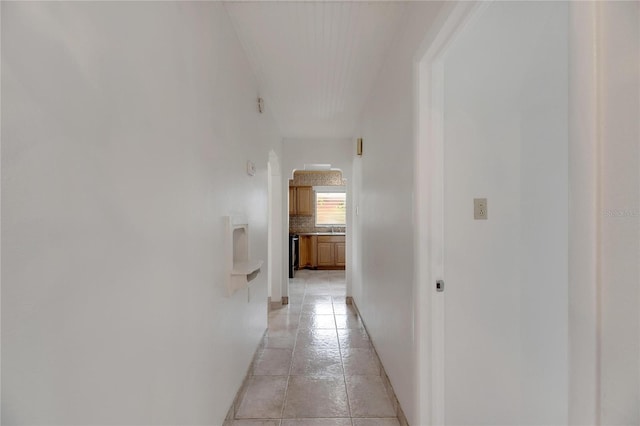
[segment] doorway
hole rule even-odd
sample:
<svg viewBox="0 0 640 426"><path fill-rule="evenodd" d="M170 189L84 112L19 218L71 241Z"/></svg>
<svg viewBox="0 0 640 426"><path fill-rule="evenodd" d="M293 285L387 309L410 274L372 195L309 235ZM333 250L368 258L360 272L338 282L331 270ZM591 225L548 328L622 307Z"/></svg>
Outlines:
<svg viewBox="0 0 640 426"><path fill-rule="evenodd" d="M283 197L281 184L282 176L279 158L272 149L269 153L268 170L268 269L268 300L269 308L280 305L282 296L282 287L281 285L283 277L282 264L280 255L283 251L282 230L282 201Z"/></svg>
<svg viewBox="0 0 640 426"><path fill-rule="evenodd" d="M326 170L295 170L289 182L288 189L289 268L289 279L294 278L297 272L304 269L319 270L346 270L347 200L346 182L341 170L330 169L327 165Z"/></svg>

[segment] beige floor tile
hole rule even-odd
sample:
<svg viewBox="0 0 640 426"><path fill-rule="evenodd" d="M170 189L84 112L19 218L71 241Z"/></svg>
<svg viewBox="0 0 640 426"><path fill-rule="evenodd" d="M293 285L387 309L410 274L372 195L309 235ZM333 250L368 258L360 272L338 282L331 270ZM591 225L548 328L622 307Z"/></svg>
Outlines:
<svg viewBox="0 0 640 426"><path fill-rule="evenodd" d="M292 375L319 376L341 376L344 374L342 366L340 351L338 347L296 347L293 357L290 373Z"/></svg>
<svg viewBox="0 0 640 426"><path fill-rule="evenodd" d="M394 417L395 413L392 403L388 396L381 377L379 376L346 376L346 380L350 407L352 417Z"/></svg>
<svg viewBox="0 0 640 426"><path fill-rule="evenodd" d="M334 314L339 315L345 315L349 313L347 306L348 305L342 304L335 304L334 302Z"/></svg>
<svg viewBox="0 0 640 426"><path fill-rule="evenodd" d="M336 324L337 328L342 329L363 329L364 327L362 323L358 317L354 315L335 315Z"/></svg>
<svg viewBox="0 0 640 426"><path fill-rule="evenodd" d="M346 348L342 350L342 356L345 375L380 375L380 368L378 359L373 350L368 348Z"/></svg>
<svg viewBox="0 0 640 426"><path fill-rule="evenodd" d="M284 305L282 309L286 309L289 313L290 314L300 314L302 310L302 301L298 302L290 300L288 304Z"/></svg>
<svg viewBox="0 0 640 426"><path fill-rule="evenodd" d="M281 425L282 426L352 426L352 422L350 418L332 418L318 419L310 418L308 419L283 419Z"/></svg>
<svg viewBox="0 0 640 426"><path fill-rule="evenodd" d="M299 324L300 328L325 329L336 329L336 324L334 315L320 314L303 314L300 316L300 320Z"/></svg>
<svg viewBox="0 0 640 426"><path fill-rule="evenodd" d="M281 426L280 419L260 420L256 420L250 419L252 420L235 420L230 424L233 426Z"/></svg>
<svg viewBox="0 0 640 426"><path fill-rule="evenodd" d="M268 319L271 320L274 318L281 317L279 316L293 315L288 311L287 307L291 305L282 305L278 307L273 309L268 312Z"/></svg>
<svg viewBox="0 0 640 426"><path fill-rule="evenodd" d="M380 375L380 365L364 327L353 306L346 304L345 271L318 271L302 270L296 272L296 278L289 281L289 303L269 312L269 324L262 348L258 355L244 396L238 407L235 421L225 422L225 426L400 426L392 404Z"/></svg>
<svg viewBox="0 0 640 426"><path fill-rule="evenodd" d="M348 315L357 318L358 316L356 311L353 307L353 305L348 305L345 303L335 302L334 300L333 304L334 308L334 313L338 315Z"/></svg>
<svg viewBox="0 0 640 426"><path fill-rule="evenodd" d="M287 297L289 297L288 302L289 305L299 305L303 304L304 300L304 296L299 294L291 294Z"/></svg>
<svg viewBox="0 0 640 426"><path fill-rule="evenodd" d="M275 337L265 336L264 341L264 347L267 348L291 349L293 349L295 342L295 335L291 335L287 337Z"/></svg>
<svg viewBox="0 0 640 426"><path fill-rule="evenodd" d="M332 297L325 294L317 295L310 294L306 294L304 298L304 303L307 304L315 303L318 304L332 304Z"/></svg>
<svg viewBox="0 0 640 426"><path fill-rule="evenodd" d="M353 305L347 305L345 302L345 298L343 297L334 297L332 302L334 309L334 313L336 314L340 314L355 313L355 311L352 306Z"/></svg>
<svg viewBox="0 0 640 426"><path fill-rule="evenodd" d="M312 329L300 328L297 333L299 338L331 338L335 337L337 339L337 329Z"/></svg>
<svg viewBox="0 0 640 426"><path fill-rule="evenodd" d="M236 419L277 419L281 417L287 383L287 376L255 376L251 377L245 394L236 413Z"/></svg>
<svg viewBox="0 0 640 426"><path fill-rule="evenodd" d="M350 348L371 348L371 342L365 330L361 329L340 329L337 330L340 347L345 349Z"/></svg>
<svg viewBox="0 0 640 426"><path fill-rule="evenodd" d="M305 298L312 296L320 296L324 298L331 296L329 294L331 290L330 286L310 283L307 286L305 290Z"/></svg>
<svg viewBox="0 0 640 426"><path fill-rule="evenodd" d="M291 376L289 382L284 411L284 418L314 418L349 417L349 408L347 402L347 396L343 377L327 378L320 378L301 376Z"/></svg>
<svg viewBox="0 0 640 426"><path fill-rule="evenodd" d="M298 331L296 343L296 347L319 347L333 347L337 348L339 347L336 329L308 329L302 328Z"/></svg>
<svg viewBox="0 0 640 426"><path fill-rule="evenodd" d="M396 418L353 418L353 426L400 426L400 421Z"/></svg>
<svg viewBox="0 0 640 426"><path fill-rule="evenodd" d="M299 323L300 319L300 314L294 313L295 314L285 313L279 313L277 314L270 314L268 321L268 327L271 329L293 327L297 327Z"/></svg>
<svg viewBox="0 0 640 426"><path fill-rule="evenodd" d="M333 306L330 301L329 303L304 303L301 310L302 314L326 314L330 315L334 314L333 310Z"/></svg>
<svg viewBox="0 0 640 426"><path fill-rule="evenodd" d="M260 355L254 368L253 375L264 375L281 376L289 374L292 358L292 349L265 348Z"/></svg>
<svg viewBox="0 0 640 426"><path fill-rule="evenodd" d="M298 327L279 327L281 328L269 329L267 331L267 338L295 338L298 333Z"/></svg>

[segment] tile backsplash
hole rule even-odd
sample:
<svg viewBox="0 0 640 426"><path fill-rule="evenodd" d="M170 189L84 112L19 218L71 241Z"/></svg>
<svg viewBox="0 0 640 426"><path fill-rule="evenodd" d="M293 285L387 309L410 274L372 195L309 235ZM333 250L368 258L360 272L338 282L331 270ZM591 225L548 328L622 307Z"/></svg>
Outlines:
<svg viewBox="0 0 640 426"><path fill-rule="evenodd" d="M331 227L315 227L315 216L290 216L289 221L290 233L304 233L325 232L329 232L331 229ZM345 232L346 227L340 227L336 226L333 228L335 232Z"/></svg>
<svg viewBox="0 0 640 426"><path fill-rule="evenodd" d="M297 186L342 186L346 185L346 180L342 178L342 171L294 171L294 179L289 181L290 185Z"/></svg>

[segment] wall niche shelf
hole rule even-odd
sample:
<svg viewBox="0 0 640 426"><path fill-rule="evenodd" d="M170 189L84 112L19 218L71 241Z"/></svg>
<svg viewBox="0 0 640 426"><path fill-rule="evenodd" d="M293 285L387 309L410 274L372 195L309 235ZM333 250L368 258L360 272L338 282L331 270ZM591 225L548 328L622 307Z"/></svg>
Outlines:
<svg viewBox="0 0 640 426"><path fill-rule="evenodd" d="M263 260L253 260L249 259L249 228L247 219L242 215L232 215L226 217L228 247L227 250L228 256L227 263L229 272L227 285L228 295L231 296L238 290L249 286L249 282L256 278L263 264Z"/></svg>

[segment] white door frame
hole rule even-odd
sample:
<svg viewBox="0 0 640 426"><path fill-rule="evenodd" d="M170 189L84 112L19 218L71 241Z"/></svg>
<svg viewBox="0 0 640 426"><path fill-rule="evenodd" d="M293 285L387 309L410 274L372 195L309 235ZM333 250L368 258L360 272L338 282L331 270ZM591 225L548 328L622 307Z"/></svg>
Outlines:
<svg viewBox="0 0 640 426"><path fill-rule="evenodd" d="M304 167L303 160L295 163L295 167L285 165L287 174L283 174L282 179L282 229L283 241L288 242L282 246L282 263L284 266L282 274L282 278L281 297L288 300L289 294L289 250L288 241L290 225L289 220L289 180L294 178L295 171L305 171ZM346 297L352 297L353 279L353 256L354 232L352 231L354 217L352 213L348 213L346 217L346 231L345 235L346 253L345 279L346 285ZM353 212L353 183L352 172L342 164L336 164L330 171L340 171L343 179L346 183L345 187L347 212Z"/></svg>
<svg viewBox="0 0 640 426"><path fill-rule="evenodd" d="M445 423L444 373L444 293L436 293L435 281L443 278L443 174L444 170L443 145L443 118L441 114L444 102L443 91L444 86L443 57L451 43L480 11L486 7L486 3L463 2L445 5L434 26L434 31L428 34L417 53L414 65L414 82L417 92L415 110L416 135L415 146L415 191L414 206L416 231L415 246L415 292L416 296L415 340L417 344L416 367L418 374L416 394L417 423L423 425L440 425Z"/></svg>
<svg viewBox="0 0 640 426"><path fill-rule="evenodd" d="M269 300L273 305L281 304L282 300L283 262L281 256L283 252L282 211L282 177L280 163L279 159L275 151L270 150L269 154L268 169L268 237L268 294Z"/></svg>

